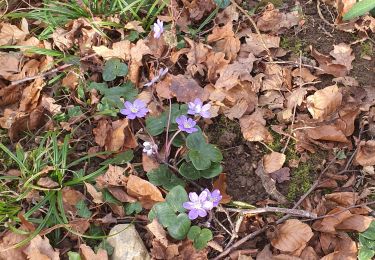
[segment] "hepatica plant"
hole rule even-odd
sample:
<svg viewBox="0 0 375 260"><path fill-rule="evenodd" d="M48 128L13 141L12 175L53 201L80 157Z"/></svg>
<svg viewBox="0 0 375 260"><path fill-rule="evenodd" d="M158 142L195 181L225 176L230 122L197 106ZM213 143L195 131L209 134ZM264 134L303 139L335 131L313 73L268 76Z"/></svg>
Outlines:
<svg viewBox="0 0 375 260"><path fill-rule="evenodd" d="M148 180L153 184L162 188L167 192L164 202L156 203L149 213L150 222L156 218L161 225L166 228L170 236L178 240L191 239L197 249L203 249L213 236L209 229L200 227L206 221L220 202L222 197L219 190L211 190L207 188L192 190L187 186L187 182L193 182L201 178L210 179L215 177L222 172L221 162L223 158L222 154L217 147L209 143L199 126L201 119L210 118L210 104L206 104L197 98L186 104L175 103L169 102L162 113L156 116L149 114L149 110L145 102L137 98L138 92L130 82L115 84L119 82L123 82L127 74L127 65L116 59L109 59L104 66L102 77L104 81L103 83L91 83L89 89L95 89L103 96L98 107L99 112L106 115L115 116L121 115L131 121L138 121L149 138L140 144L144 156L150 156L159 163L159 167L147 173ZM147 88L152 88L156 82L160 81L168 72L168 68L161 68L153 79L144 85ZM162 22L158 22L154 27L154 37L158 38L163 32ZM188 195L186 188L190 191Z"/></svg>

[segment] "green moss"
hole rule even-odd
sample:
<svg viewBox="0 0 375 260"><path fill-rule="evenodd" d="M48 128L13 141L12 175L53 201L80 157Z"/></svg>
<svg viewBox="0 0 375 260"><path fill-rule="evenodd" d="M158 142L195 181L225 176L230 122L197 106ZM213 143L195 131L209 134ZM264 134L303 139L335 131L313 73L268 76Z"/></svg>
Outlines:
<svg viewBox="0 0 375 260"><path fill-rule="evenodd" d="M219 138L224 134L224 133L229 132L236 134L236 137L237 141L241 140L242 136L241 130L239 125L237 121L235 121L231 120L224 116L219 116L211 126L209 129L208 134L210 138L209 138L211 143L218 143Z"/></svg>
<svg viewBox="0 0 375 260"><path fill-rule="evenodd" d="M365 41L361 43L361 49L360 54L361 58L362 58L366 56L373 56L374 52L373 50L373 46L372 42L368 41Z"/></svg>
<svg viewBox="0 0 375 260"><path fill-rule="evenodd" d="M312 184L312 177L311 175L313 167L312 168L312 163L308 162L307 163L303 163L299 165L296 169L291 172L291 178L288 191L287 197L289 201L294 201L297 197L298 196L308 191Z"/></svg>
<svg viewBox="0 0 375 260"><path fill-rule="evenodd" d="M283 37L281 38L280 47L282 48L290 51L297 55L299 55L301 51L302 53L303 54L307 54L306 53L305 49L307 45L305 41L298 38L287 37Z"/></svg>

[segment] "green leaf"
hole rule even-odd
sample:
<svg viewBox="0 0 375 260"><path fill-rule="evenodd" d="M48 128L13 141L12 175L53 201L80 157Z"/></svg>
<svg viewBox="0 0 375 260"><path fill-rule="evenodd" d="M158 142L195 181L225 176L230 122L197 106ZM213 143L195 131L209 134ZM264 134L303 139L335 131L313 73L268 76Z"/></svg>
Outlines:
<svg viewBox="0 0 375 260"><path fill-rule="evenodd" d="M179 134L173 139L172 144L173 146L178 147L182 147L185 143L186 141L184 135L181 133Z"/></svg>
<svg viewBox="0 0 375 260"><path fill-rule="evenodd" d="M98 91L103 95L104 95L108 88L108 87L107 83L103 82L104 83L91 82L88 87L89 90L96 89Z"/></svg>
<svg viewBox="0 0 375 260"><path fill-rule="evenodd" d="M66 254L68 255L68 259L71 260L81 260L80 254L76 252L70 251Z"/></svg>
<svg viewBox="0 0 375 260"><path fill-rule="evenodd" d="M146 174L148 178L151 183L157 186L163 186L164 189L170 190L174 187L178 185L185 186L185 182L181 179L179 178L169 170L168 166L164 165L162 165L156 169Z"/></svg>
<svg viewBox="0 0 375 260"><path fill-rule="evenodd" d="M183 240L186 236L190 228L191 224L191 222L186 213L180 213L175 220L175 222L171 225L167 227L167 229L171 237L178 240Z"/></svg>
<svg viewBox="0 0 375 260"><path fill-rule="evenodd" d="M206 228L205 228L203 229L202 229L199 235L194 240L194 247L199 250L200 250L206 247L207 246L207 242L213 239L212 231Z"/></svg>
<svg viewBox="0 0 375 260"><path fill-rule="evenodd" d="M220 163L211 163L211 165L208 169L200 171L201 178L202 177L208 179L213 178L217 176L224 171Z"/></svg>
<svg viewBox="0 0 375 260"><path fill-rule="evenodd" d="M175 212L177 211L182 213L186 211L182 204L185 202L189 201L188 196L186 190L181 186L177 186L170 190L170 191L166 196L166 198L165 198L167 202L174 211Z"/></svg>
<svg viewBox="0 0 375 260"><path fill-rule="evenodd" d="M142 211L142 207L141 203L137 201L138 202L131 203L127 203L125 207L125 211L127 215L137 214L141 212Z"/></svg>
<svg viewBox="0 0 375 260"><path fill-rule="evenodd" d="M375 251L365 247L363 247L359 249L358 256L358 260L369 260L373 259L374 254L375 256Z"/></svg>
<svg viewBox="0 0 375 260"><path fill-rule="evenodd" d="M359 2L356 2L348 12L343 16L343 20L345 21L350 20L354 18L358 17L365 14L375 8L375 1L373 0L363 0Z"/></svg>
<svg viewBox="0 0 375 260"><path fill-rule="evenodd" d="M126 76L128 71L128 66L124 63L121 62L120 59L114 58L109 60L108 60L105 65L103 71L103 80L106 81L112 81L116 79L116 77L121 76Z"/></svg>
<svg viewBox="0 0 375 260"><path fill-rule="evenodd" d="M103 200L108 203L112 203L117 205L121 205L121 202L114 197L107 189L104 189L102 193L103 195Z"/></svg>
<svg viewBox="0 0 375 260"><path fill-rule="evenodd" d="M181 175L190 180L196 180L200 178L201 177L201 173L194 167L192 163L188 162L189 163L184 163L180 166L179 170L181 174Z"/></svg>
<svg viewBox="0 0 375 260"><path fill-rule="evenodd" d="M163 133L167 126L168 119L169 113L169 108L168 108L159 116L155 116L157 117L150 116L146 118L146 128L149 133L153 136L159 135L159 134ZM176 104L172 104L171 111L170 130L176 129L176 125L175 121L177 117L181 115L186 114L188 109L186 104L182 105Z"/></svg>
<svg viewBox="0 0 375 260"><path fill-rule="evenodd" d="M366 231L361 234L362 235L368 239L373 240L375 240L375 221L372 221L369 227Z"/></svg>
<svg viewBox="0 0 375 260"><path fill-rule="evenodd" d="M91 217L91 212L88 208L84 200L80 200L75 206L76 206L77 212L78 215L83 218L87 218Z"/></svg>
<svg viewBox="0 0 375 260"><path fill-rule="evenodd" d="M359 236L359 241L361 246L366 247L370 249L375 250L375 241L373 240L371 240L365 237L361 234Z"/></svg>
<svg viewBox="0 0 375 260"><path fill-rule="evenodd" d="M223 157L221 151L215 146L211 144L206 144L200 151L204 154L213 162L219 162L223 160Z"/></svg>
<svg viewBox="0 0 375 260"><path fill-rule="evenodd" d="M211 165L211 161L207 155L198 150L190 150L188 153L189 158L194 166L197 170L204 170L208 169Z"/></svg>
<svg viewBox="0 0 375 260"><path fill-rule="evenodd" d="M214 0L214 1L218 7L223 9L227 7L228 5L229 7L230 1L231 0Z"/></svg>
<svg viewBox="0 0 375 260"><path fill-rule="evenodd" d="M139 37L139 33L136 31L132 31L134 30L130 31L129 35L128 36L128 40L132 42L138 39Z"/></svg>
<svg viewBox="0 0 375 260"><path fill-rule="evenodd" d="M193 241L198 237L201 231L201 228L198 226L192 226L189 231L187 235L188 239L192 240Z"/></svg>
<svg viewBox="0 0 375 260"><path fill-rule="evenodd" d="M101 165L106 165L113 164L118 165L125 164L131 161L134 157L134 155L133 150L127 150L115 156L114 158L108 159L100 164Z"/></svg>
<svg viewBox="0 0 375 260"><path fill-rule="evenodd" d="M190 134L186 139L186 143L187 147L191 150L200 150L204 148L204 147L207 143L205 138L204 137L201 132L197 132Z"/></svg>
<svg viewBox="0 0 375 260"><path fill-rule="evenodd" d="M163 202L155 204L153 208L156 214L156 216L160 224L165 227L169 227L169 226L174 224L176 220L176 216L175 212L168 202Z"/></svg>
<svg viewBox="0 0 375 260"><path fill-rule="evenodd" d="M114 247L109 244L109 242L105 239L103 239L103 240L99 245L95 247L95 252L97 253L99 249L103 249L106 250L106 251L109 256L113 254L114 250Z"/></svg>

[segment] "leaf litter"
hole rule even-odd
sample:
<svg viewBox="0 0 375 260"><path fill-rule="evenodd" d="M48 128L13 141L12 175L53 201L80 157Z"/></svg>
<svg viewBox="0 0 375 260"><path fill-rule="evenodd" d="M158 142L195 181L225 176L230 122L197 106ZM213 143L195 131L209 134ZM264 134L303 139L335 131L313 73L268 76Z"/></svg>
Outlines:
<svg viewBox="0 0 375 260"><path fill-rule="evenodd" d="M255 178L263 185L265 195L281 206L315 213L319 217L303 221L290 210L291 218L283 221L273 212L241 216L234 225L229 215L217 210L210 225L215 225L214 239L202 250L196 250L190 240L177 241L172 239L156 219L144 226L149 230L142 234L153 259L206 259L210 257L222 258L238 247L244 252L256 249L258 259L356 259L359 249L358 244L348 232L365 232L374 220L369 203L374 183L375 150L372 118L375 101L372 82L360 83L352 76L359 58L355 41L337 41L326 49L314 43L298 51L298 57L285 44L285 34L292 30L297 34L307 26L311 26L302 14L303 9L300 3L287 11L269 3L252 16L259 31L254 33L247 18L234 2L222 9L217 7L218 1L171 1L170 12L162 12L159 18L169 25L161 38L157 38L139 21L128 21L120 28L108 26L104 32L122 36L111 41L97 30L95 23L103 22L103 17L93 17L95 24L85 18L74 19L56 28L48 40L39 40L33 30L36 24L23 18L19 23L5 21L0 24L0 46L5 46L0 55L0 125L12 142L32 147L25 140L25 132L37 134L31 142L39 143L38 136L47 131L63 129L75 136L78 146L71 142L79 156L83 150L98 154L95 159L113 160L107 170L84 183L81 187L61 187L61 182L51 173L43 173L35 182L38 195L44 190L62 189L61 207L69 214L65 217L74 231L84 234L97 220L107 226L128 215L126 207L139 202L143 209L133 219L148 219L147 212L157 203L165 201L165 190L146 180L143 172L152 173L161 163L139 152L142 168L129 160L115 159L132 148L138 154L144 141L152 141L145 131L144 126L114 114L105 114L107 103L103 92L95 90L84 93L86 81L101 83L105 78L101 73L106 63L115 58L127 63L128 74L116 77L109 90L128 80L132 83L152 116L166 115L168 99L187 104L197 98L211 105L210 111L213 116L224 117L237 122L243 143L266 147L248 178ZM62 250L54 249L47 236L36 235L26 246L3 250L25 239L23 235L7 231L1 234L0 249L1 258L11 255L17 259L60 259L61 253L78 248L83 259L108 259L108 251L101 248L94 250L86 244L68 246ZM318 183L304 190L299 196L305 195L303 202L288 201L284 187L291 186L301 168L320 152L324 152L317 167L309 168L307 173ZM342 6L337 6L339 15L335 23L336 29L355 32L365 41L375 29L373 17L365 16L346 25L340 24L340 18L350 7L349 0ZM221 173L213 183L223 196L221 207L245 209L227 189L233 175ZM246 248L241 240L231 246L232 240L272 225L274 230L261 238L264 248L259 248L256 243L250 243ZM33 47L77 55L79 62L66 63L60 59L62 53L51 56L31 52ZM205 28L210 30L192 35L191 27L200 23L211 13L215 16ZM51 83L50 71L55 68L54 76L65 70L61 83ZM66 97L59 96L59 85L67 87ZM200 126L204 129L218 121L209 119ZM81 137L74 132L81 127L81 122L86 128ZM75 234L64 238L68 244L79 236ZM230 232L222 226L225 220L232 225ZM136 32L142 38L130 39L130 32ZM88 144L79 152L78 147L83 139ZM246 257L240 259L252 259L255 253L245 253ZM165 76L158 75L163 68L168 68ZM149 82L155 83L154 87L143 87ZM7 48L11 45L24 47L19 49ZM91 166L82 164L84 172ZM95 113L95 108L100 108L102 113ZM331 189L325 195L322 188ZM185 154L182 146L177 152ZM251 205L259 201L245 201ZM161 146L161 155L166 152ZM62 120L56 121L62 115Z"/></svg>

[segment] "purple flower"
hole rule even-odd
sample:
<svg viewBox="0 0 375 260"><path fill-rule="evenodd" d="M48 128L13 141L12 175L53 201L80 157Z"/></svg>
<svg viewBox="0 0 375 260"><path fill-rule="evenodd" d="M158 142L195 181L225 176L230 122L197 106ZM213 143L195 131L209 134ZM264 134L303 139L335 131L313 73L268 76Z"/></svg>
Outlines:
<svg viewBox="0 0 375 260"><path fill-rule="evenodd" d="M195 192L191 192L189 193L189 197L190 201L182 203L184 208L189 210L188 216L190 220L193 220L199 217L203 217L207 216L207 211L211 210L213 208L213 204L212 202L207 200L208 196L208 195L207 191L203 190L199 196Z"/></svg>
<svg viewBox="0 0 375 260"><path fill-rule="evenodd" d="M220 201L221 201L222 197L219 190L217 189L213 190L212 193L207 189L203 190L206 191L208 195L207 198L207 200L212 202L213 203L213 207L217 207L218 206Z"/></svg>
<svg viewBox="0 0 375 260"><path fill-rule="evenodd" d="M199 115L203 117L204 118L209 118L210 116L210 114L209 109L212 107L210 106L212 105L208 104L203 105L203 102L198 98L197 98L193 101L195 102L190 102L188 103L189 111L188 109L188 114L195 115Z"/></svg>
<svg viewBox="0 0 375 260"><path fill-rule="evenodd" d="M133 103L133 105L131 102L127 101L124 103L125 108L120 110L120 113L124 115L129 119L142 118L148 113L148 110L145 103L142 101L138 99L136 99Z"/></svg>
<svg viewBox="0 0 375 260"><path fill-rule="evenodd" d="M162 67L159 71L159 74L154 77L151 81L145 84L144 85L144 86L149 87L156 83L158 81L164 76L167 74L168 70L168 68L163 69Z"/></svg>
<svg viewBox="0 0 375 260"><path fill-rule="evenodd" d="M188 118L184 115L178 117L177 116L176 121L178 125L178 128L182 131L186 132L190 134L191 133L199 131L197 130L199 129L195 128L196 123L193 119L189 118Z"/></svg>
<svg viewBox="0 0 375 260"><path fill-rule="evenodd" d="M157 18L157 22L153 25L154 38L159 39L164 30L163 27L163 21L162 21L158 19Z"/></svg>

